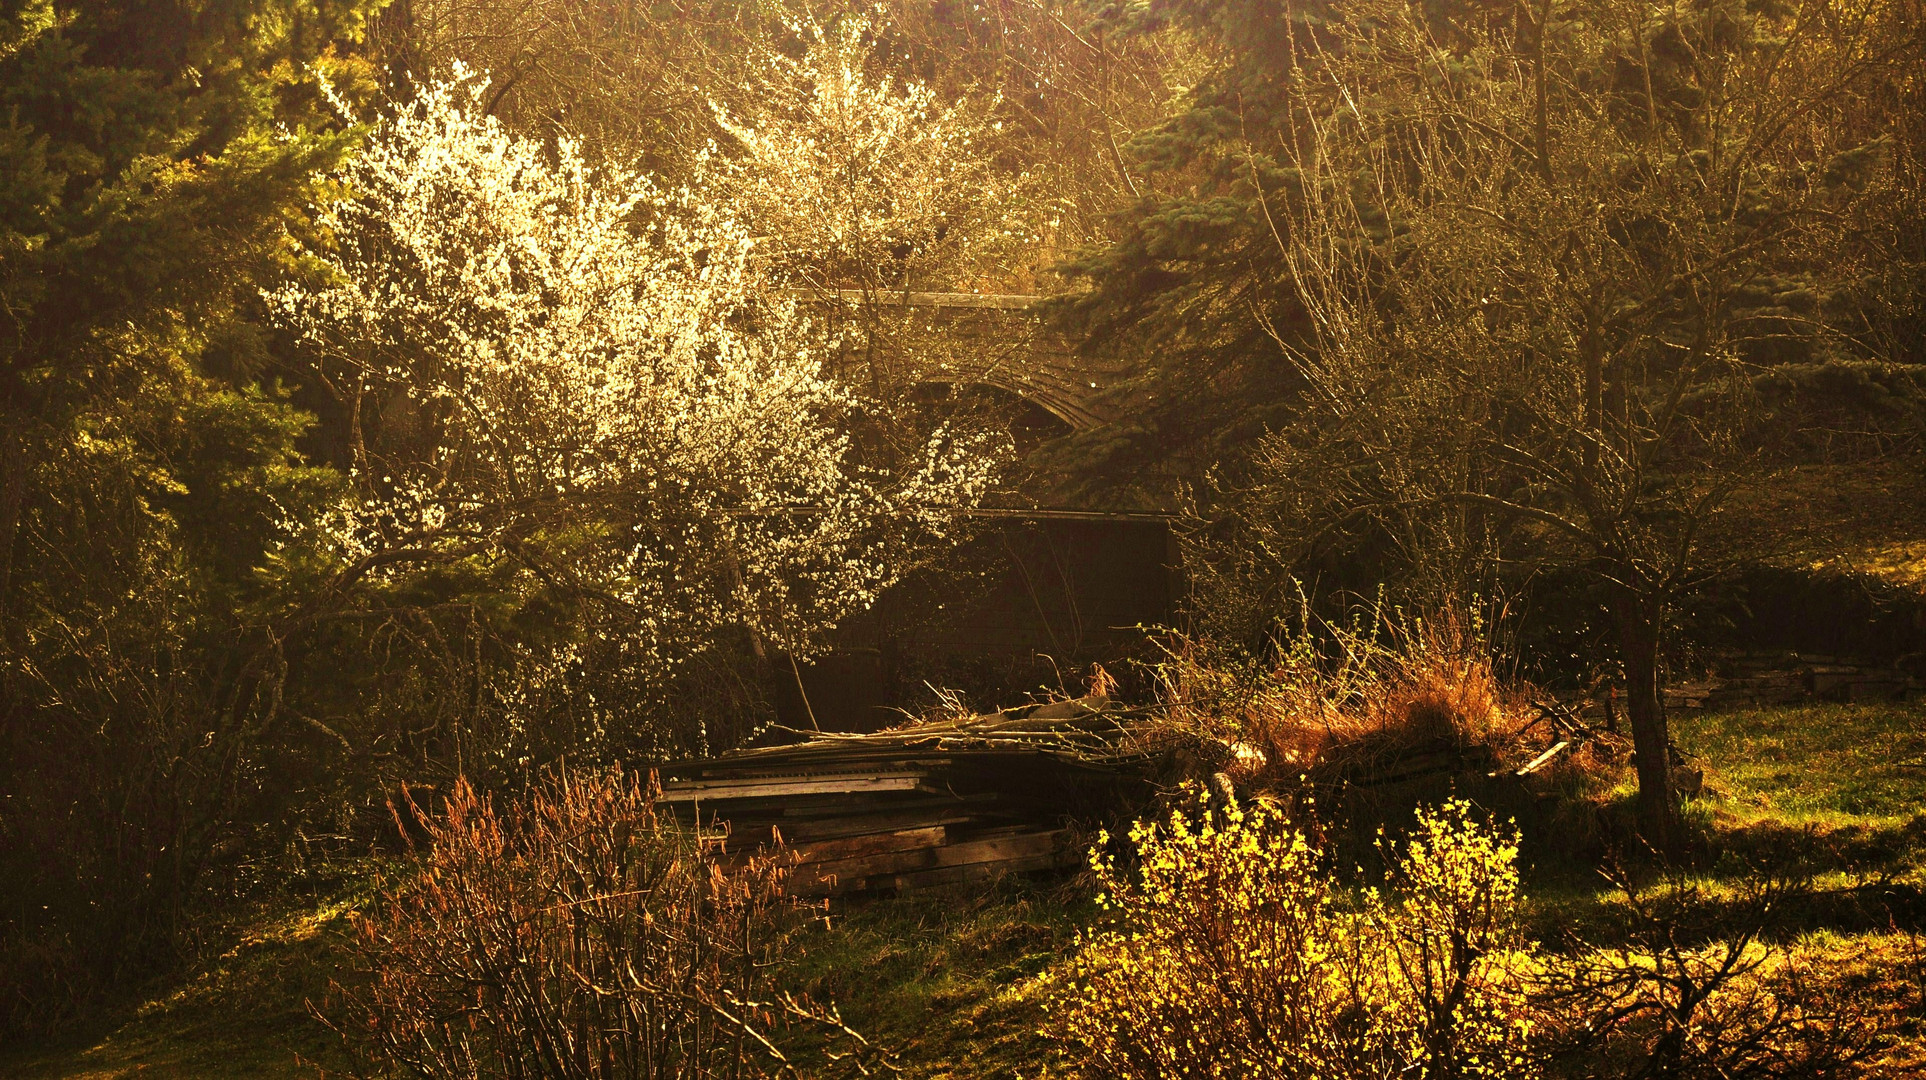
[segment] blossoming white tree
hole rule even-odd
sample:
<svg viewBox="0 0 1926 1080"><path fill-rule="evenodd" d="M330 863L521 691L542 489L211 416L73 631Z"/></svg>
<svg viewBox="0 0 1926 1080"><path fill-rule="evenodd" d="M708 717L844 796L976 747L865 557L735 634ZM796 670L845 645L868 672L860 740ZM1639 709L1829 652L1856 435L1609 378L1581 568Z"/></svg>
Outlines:
<svg viewBox="0 0 1926 1080"><path fill-rule="evenodd" d="M857 463L841 423L857 402L820 372L822 349L806 320L764 288L748 233L721 208L622 168L591 167L568 139L550 149L507 131L482 110L485 79L462 72L418 87L415 99L375 125L367 148L338 174L340 197L318 211L328 245L310 248L325 284L291 284L269 298L286 326L343 372L363 493L341 530L356 565L376 574L437 561L481 560L509 568L528 588L559 591L599 613L595 635L618 640L622 663L646 679L659 678L733 628L791 654L803 653L907 568L918 545L939 542L987 485L1001 451L992 439L934 431L918 459L890 473ZM380 414L386 442L371 450L361 437L363 413Z"/></svg>
<svg viewBox="0 0 1926 1080"><path fill-rule="evenodd" d="M904 74L907 40L884 8L855 4L830 18L804 14L785 23L781 39L759 41L750 58L749 90L711 108L723 137L694 180L709 201L732 207L756 239L755 265L836 332L827 370L845 385L861 386L878 407L864 433L864 448L881 462L909 462L922 452L920 432L942 416L955 428L1006 430L1011 424L1011 402L975 393L930 394L933 387L968 387L994 368L1023 361L1027 324L1013 325L1009 336L990 347L938 328L929 311L907 303L909 291L1023 291L1038 250L1038 219L1047 212L1022 170L1010 166L998 95L968 87L941 92Z"/></svg>
<svg viewBox="0 0 1926 1080"><path fill-rule="evenodd" d="M1019 259L1037 242L1025 175L996 166L994 159L1001 132L995 95L966 93L947 101L928 85L892 78L877 40L890 28L885 12L858 8L831 22L804 18L788 28L803 47L798 57L772 46L763 49L755 93L738 109L715 106L718 123L734 142L711 176L762 240L760 253L786 283L814 289L861 290L964 288L1009 275L1008 261Z"/></svg>

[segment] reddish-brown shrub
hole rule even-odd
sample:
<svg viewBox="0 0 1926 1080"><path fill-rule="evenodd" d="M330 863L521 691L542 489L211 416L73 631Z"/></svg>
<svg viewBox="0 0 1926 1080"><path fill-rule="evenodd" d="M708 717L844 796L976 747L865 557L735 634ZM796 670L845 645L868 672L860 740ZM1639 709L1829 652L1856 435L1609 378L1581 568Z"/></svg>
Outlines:
<svg viewBox="0 0 1926 1080"><path fill-rule="evenodd" d="M557 772L503 813L463 782L453 790L440 817L421 820L430 841L419 868L357 923L357 940L369 979L364 989L345 991L329 1022L379 1057L428 1078L690 1078L795 1074L780 1037L795 1025L831 1029L807 1041L820 1048L843 1039L868 1048L834 1016L772 986L769 978L792 906L781 897L778 867L767 859L724 873L705 840L656 812L650 790L633 776Z"/></svg>

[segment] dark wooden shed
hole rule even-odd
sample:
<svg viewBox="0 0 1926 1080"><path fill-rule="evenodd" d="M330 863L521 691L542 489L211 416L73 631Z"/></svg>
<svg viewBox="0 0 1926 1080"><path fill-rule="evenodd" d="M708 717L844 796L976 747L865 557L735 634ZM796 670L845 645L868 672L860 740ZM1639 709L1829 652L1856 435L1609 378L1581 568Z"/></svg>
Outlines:
<svg viewBox="0 0 1926 1080"><path fill-rule="evenodd" d="M777 702L781 723L799 729L870 731L904 720L900 709L931 700L933 687L959 690L978 708L991 709L1043 688L1079 693L1092 663L1127 677L1129 661L1144 654L1144 627L1170 624L1182 583L1169 519L1163 515L1038 509L983 511L978 535L935 567L914 573L885 594L874 609L845 627L833 652L800 668L800 680L778 681Z"/></svg>

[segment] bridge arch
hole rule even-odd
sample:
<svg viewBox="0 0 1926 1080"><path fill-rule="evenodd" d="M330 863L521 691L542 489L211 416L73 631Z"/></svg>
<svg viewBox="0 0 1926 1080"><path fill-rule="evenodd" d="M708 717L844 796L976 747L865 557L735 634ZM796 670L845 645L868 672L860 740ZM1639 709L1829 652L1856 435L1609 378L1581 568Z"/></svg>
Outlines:
<svg viewBox="0 0 1926 1080"><path fill-rule="evenodd" d="M987 399L986 403L1007 418L1009 430L1020 454L1048 441L1068 435L1079 429L1079 425L1070 417L1016 388L998 380L971 377L949 378L939 374L917 381L912 392L926 400L954 394L973 395Z"/></svg>

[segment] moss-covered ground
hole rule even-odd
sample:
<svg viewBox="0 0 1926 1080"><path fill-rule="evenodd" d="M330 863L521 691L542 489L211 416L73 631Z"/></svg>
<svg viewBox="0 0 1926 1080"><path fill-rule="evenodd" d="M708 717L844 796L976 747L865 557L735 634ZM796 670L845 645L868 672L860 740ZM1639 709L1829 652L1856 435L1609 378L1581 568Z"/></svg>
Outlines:
<svg viewBox="0 0 1926 1080"><path fill-rule="evenodd" d="M263 907L223 953L201 966L188 978L127 995L138 1003L109 1014L93 1026L63 1033L51 1045L0 1052L0 1076L22 1080L118 1080L123 1077L273 1080L289 1077L310 1077L346 1066L338 1038L310 1013L309 1002L325 1002L329 984L346 962L343 934L350 911L369 894L365 879L340 879L306 897L289 896Z"/></svg>

